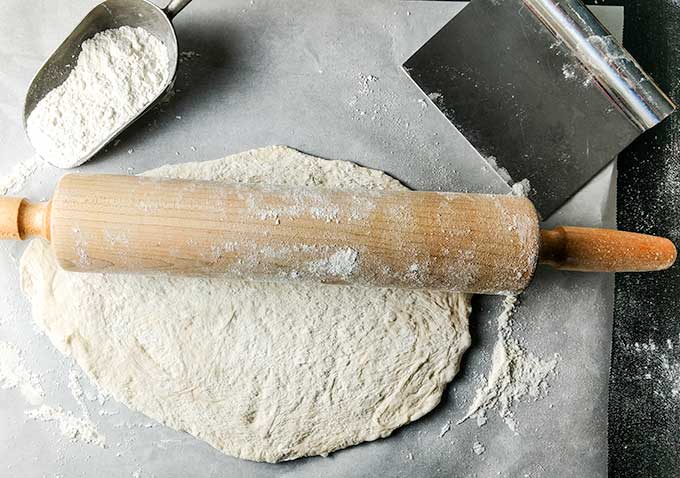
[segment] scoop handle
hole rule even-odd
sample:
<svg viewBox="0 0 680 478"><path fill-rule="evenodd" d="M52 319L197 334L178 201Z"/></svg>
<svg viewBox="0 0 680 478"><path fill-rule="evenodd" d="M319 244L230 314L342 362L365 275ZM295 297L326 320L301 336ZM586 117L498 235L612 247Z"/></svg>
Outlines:
<svg viewBox="0 0 680 478"><path fill-rule="evenodd" d="M0 197L0 239L11 240L22 240L34 236L40 236L48 240L50 239L50 203L32 203L23 198L9 197Z"/></svg>
<svg viewBox="0 0 680 478"><path fill-rule="evenodd" d="M171 0L168 4L163 10L170 20L171 20L183 9L193 0Z"/></svg>
<svg viewBox="0 0 680 478"><path fill-rule="evenodd" d="M590 272L640 272L664 270L672 266L676 260L677 252L673 243L665 238L636 233L605 229L560 226L549 230L541 230L541 242L538 262L563 270Z"/></svg>

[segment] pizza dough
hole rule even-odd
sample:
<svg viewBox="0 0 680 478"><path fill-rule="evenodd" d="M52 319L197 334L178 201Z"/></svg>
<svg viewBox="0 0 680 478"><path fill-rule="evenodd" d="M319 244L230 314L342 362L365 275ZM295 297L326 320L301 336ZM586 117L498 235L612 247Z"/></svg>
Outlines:
<svg viewBox="0 0 680 478"><path fill-rule="evenodd" d="M73 357L97 385L123 403L175 429L185 431L232 456L270 462L328 453L351 445L388 436L393 430L422 416L438 404L445 387L458 371L460 358L471 342L468 331L469 297L463 294L422 290L375 289L328 285L242 281L213 278L70 273L59 270L46 242L33 240L21 259L22 289L31 301L35 321L60 351ZM323 161L284 147L269 147L209 162L163 166L147 175L224 181L326 186L330 188L401 188L398 182L380 172L339 161Z"/></svg>

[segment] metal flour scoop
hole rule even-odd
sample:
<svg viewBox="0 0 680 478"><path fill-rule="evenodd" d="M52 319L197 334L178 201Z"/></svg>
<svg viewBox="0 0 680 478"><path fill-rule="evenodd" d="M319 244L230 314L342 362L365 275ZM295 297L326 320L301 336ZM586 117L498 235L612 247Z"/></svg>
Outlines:
<svg viewBox="0 0 680 478"><path fill-rule="evenodd" d="M29 88L25 99L23 119L24 129L26 129L27 120L34 108L49 92L63 83L73 68L80 52L82 43L102 31L126 26L143 28L163 42L167 49L169 61L169 79L161 94L128 122L112 132L84 158L83 162L88 160L132 123L149 110L169 92L175 80L179 54L176 34L171 21L191 0L171 0L167 6L162 9L145 0L108 0L93 8L53 53L36 74Z"/></svg>
<svg viewBox="0 0 680 478"><path fill-rule="evenodd" d="M530 197L542 215L546 218L571 196L641 133L657 124L673 111L674 105L629 54L579 0L473 0L403 65L406 71L444 114L484 157L495 157L498 166L504 168L515 181L529 179L531 187Z"/></svg>

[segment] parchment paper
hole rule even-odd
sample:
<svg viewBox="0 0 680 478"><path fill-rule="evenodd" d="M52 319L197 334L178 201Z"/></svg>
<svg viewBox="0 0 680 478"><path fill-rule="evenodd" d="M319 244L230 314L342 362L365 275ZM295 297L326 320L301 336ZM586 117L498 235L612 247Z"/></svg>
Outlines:
<svg viewBox="0 0 680 478"><path fill-rule="evenodd" d="M507 187L401 70L402 62L463 7L459 2L356 1L195 0L175 20L181 50L196 53L182 55L175 96L124 133L117 144L80 169L84 172L135 173L166 163L213 159L251 148L281 143L321 157L350 160L386 171L413 188L505 193ZM107 449L70 442L59 434L54 423L27 421L24 412L31 407L17 390L0 390L0 476L160 476L165 477L208 476L405 476L441 477L462 476L604 476L606 472L607 378L610 354L613 277L609 275L564 273L540 269L516 314L515 331L527 350L547 358L558 352L561 358L546 398L517 406L518 436L491 412L488 423L481 429L472 421L457 425L487 369L495 337L495 318L501 302L498 298L477 297L472 321L473 347L465 356L462 373L447 390L443 403L427 416L387 438L332 454L278 465L257 464L227 457L188 435L165 428L111 400L101 406L86 378L80 378L87 396L84 401L98 429L107 437ZM0 177L34 154L24 135L21 118L23 98L34 71L97 1L4 0L0 18ZM0 243L0 340L15 344L23 351L27 366L40 375L49 403L79 414L83 413L68 387L68 372L79 368L54 350L47 338L35 331L26 301L19 292L17 266L24 244ZM612 227L615 217L613 167L609 167L548 222ZM62 171L47 166L33 175L20 193L34 199L48 198ZM614 32L622 33L622 8L603 7L595 10ZM478 440L487 450L479 456L471 450ZM455 424L442 438L439 432L449 419Z"/></svg>

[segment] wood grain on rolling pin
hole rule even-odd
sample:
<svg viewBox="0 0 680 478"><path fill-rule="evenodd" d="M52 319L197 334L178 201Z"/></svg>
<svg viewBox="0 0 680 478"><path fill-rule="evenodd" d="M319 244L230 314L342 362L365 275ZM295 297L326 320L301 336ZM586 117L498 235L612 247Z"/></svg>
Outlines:
<svg viewBox="0 0 680 478"><path fill-rule="evenodd" d="M527 287L537 263L539 243L538 217L530 201L519 197L441 193L413 193L396 191L341 191L286 189L246 185L119 176L64 175L52 201L51 228L52 244L60 265L67 270L82 270L202 274L227 273L240 278L289 278L336 283L410 287L444 288L475 292L519 291Z"/></svg>

